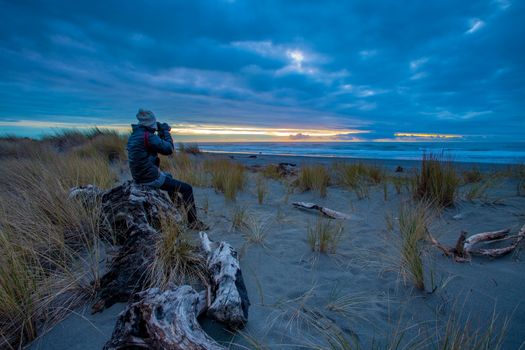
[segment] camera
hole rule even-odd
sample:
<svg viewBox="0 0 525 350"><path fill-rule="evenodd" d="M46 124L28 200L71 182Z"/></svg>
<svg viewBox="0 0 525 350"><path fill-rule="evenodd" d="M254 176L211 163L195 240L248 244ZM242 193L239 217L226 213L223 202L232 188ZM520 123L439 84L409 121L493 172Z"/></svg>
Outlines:
<svg viewBox="0 0 525 350"><path fill-rule="evenodd" d="M171 131L171 127L166 123L163 123L157 122L157 130L167 131Z"/></svg>

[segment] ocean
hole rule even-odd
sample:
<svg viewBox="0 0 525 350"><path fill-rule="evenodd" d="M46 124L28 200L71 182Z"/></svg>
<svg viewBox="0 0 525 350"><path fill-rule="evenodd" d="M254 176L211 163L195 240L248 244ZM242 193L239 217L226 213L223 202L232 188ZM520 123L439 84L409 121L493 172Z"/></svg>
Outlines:
<svg viewBox="0 0 525 350"><path fill-rule="evenodd" d="M460 162L510 164L525 164L525 142L500 143L492 142L447 142L336 142L320 143L294 142L271 143L267 142L247 143L200 143L199 147L205 152L277 155L285 155L371 159L416 160L420 160L424 152L441 153L455 161Z"/></svg>

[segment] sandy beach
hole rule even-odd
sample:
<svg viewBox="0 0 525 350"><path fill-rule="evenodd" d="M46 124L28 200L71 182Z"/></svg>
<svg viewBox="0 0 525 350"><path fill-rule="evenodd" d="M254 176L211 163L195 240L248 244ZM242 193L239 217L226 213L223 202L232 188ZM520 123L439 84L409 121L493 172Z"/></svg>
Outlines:
<svg viewBox="0 0 525 350"><path fill-rule="evenodd" d="M397 339L401 339L401 347L434 348L430 343L436 339L436 329L448 325L473 333L485 333L493 320L496 335L503 326L503 349L518 349L525 340L525 307L521 301L525 280L523 273L523 245L502 258L473 257L470 262L458 263L431 245L425 244L423 257L425 288L419 291L399 273L398 217L401 204L412 199L406 187L398 194L392 183L371 186L367 198L359 199L355 192L338 185L329 185L324 199L315 191L301 191L291 185L294 176L280 180L264 179L267 189L262 204L258 204L256 185L260 167L284 162L295 164L294 170L310 164L322 164L329 167L340 159L332 158L199 154L193 158L228 157L248 167L247 184L234 201L226 200L223 194L208 187L194 187L199 214L211 227L209 233L211 240L226 240L239 252L241 266L251 302L248 325L241 333L232 333L223 329L219 323L204 320L203 327L218 342L233 349L328 348L328 338L341 336L348 340L349 348L388 348ZM467 200L464 195L470 185L461 186L456 205L433 213L429 227L431 234L444 244L454 245L462 229L472 234L509 228L514 235L525 222L525 198L516 194L517 179L501 177L479 198ZM33 342L29 349L99 349L110 338L117 315L125 306L118 304L100 314L90 315L88 307L79 309L50 331ZM327 253L313 252L307 241L307 232L319 219L319 213L294 208L292 202L311 202L350 215L348 220L334 220L343 230L335 251ZM405 176L420 165L418 161L365 161L383 168L389 176ZM483 173L501 170L506 166L480 165ZM233 216L240 211L245 224L235 228ZM458 169L471 169L473 164L458 164ZM399 165L404 172L394 172ZM127 179L124 170L120 180Z"/></svg>

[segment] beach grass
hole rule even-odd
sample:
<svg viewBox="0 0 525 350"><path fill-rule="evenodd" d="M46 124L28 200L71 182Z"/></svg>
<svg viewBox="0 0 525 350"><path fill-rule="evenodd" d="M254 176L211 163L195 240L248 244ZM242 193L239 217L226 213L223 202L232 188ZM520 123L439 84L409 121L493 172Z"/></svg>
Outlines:
<svg viewBox="0 0 525 350"><path fill-rule="evenodd" d="M193 186L202 187L209 185L209 180L205 170L203 161L200 160L189 154L180 152L161 160L161 169L171 174L174 178L187 183Z"/></svg>
<svg viewBox="0 0 525 350"><path fill-rule="evenodd" d="M126 146L127 142L127 137L120 134L115 131L102 131L85 140L85 142L74 149L75 152L82 156L87 157L101 156L109 161L118 161L120 160L125 161L127 158Z"/></svg>
<svg viewBox="0 0 525 350"><path fill-rule="evenodd" d="M482 320L477 326L470 314L465 314L464 310L457 310L457 303L455 303L454 308L442 326L438 323L432 344L436 348L444 350L474 349L495 350L504 349L503 342L507 334L510 323L510 317L500 317L494 310L488 318Z"/></svg>
<svg viewBox="0 0 525 350"><path fill-rule="evenodd" d="M232 201L235 201L237 193L243 190L246 182L245 166L225 158L219 159L209 159L205 161L204 168L211 176L211 184L213 188L218 191L224 193L225 198Z"/></svg>
<svg viewBox="0 0 525 350"><path fill-rule="evenodd" d="M247 224L247 220L248 214L247 210L245 206L236 205L233 209L231 215L231 226L230 230L236 229L240 229L244 228Z"/></svg>
<svg viewBox="0 0 525 350"><path fill-rule="evenodd" d="M275 180L279 180L283 177L279 169L278 165L274 164L269 164L264 166L263 167L261 171L261 172L264 177Z"/></svg>
<svg viewBox="0 0 525 350"><path fill-rule="evenodd" d="M413 204L409 203L405 203L400 206L399 213L399 230L401 241L401 249L400 264L401 274L405 279L409 279L417 289L424 290L424 269L422 257L422 242L426 239L427 231L427 227L429 223L429 204L424 202L418 202Z"/></svg>
<svg viewBox="0 0 525 350"><path fill-rule="evenodd" d="M337 222L326 218L320 217L312 224L308 222L307 231L307 242L313 252L317 252L335 254L340 243L343 237L343 227L341 222Z"/></svg>
<svg viewBox="0 0 525 350"><path fill-rule="evenodd" d="M489 189L495 186L495 179L491 178L488 178L482 181L471 183L467 189L464 194L465 199L472 202L477 199L482 199L486 198Z"/></svg>
<svg viewBox="0 0 525 350"><path fill-rule="evenodd" d="M369 198L370 186L382 183L386 178L384 169L375 165L372 165L361 162L352 163L342 162L336 162L333 166L335 174L336 183L342 186L354 191L359 199ZM387 194L383 196L386 198Z"/></svg>
<svg viewBox="0 0 525 350"><path fill-rule="evenodd" d="M195 286L206 280L205 262L201 254L198 253L194 242L190 239L190 235L185 225L177 222L174 217L162 217L160 224L161 238L157 243L155 253L155 258L152 264L150 274L150 282L152 286L166 288L171 284L178 285L189 284Z"/></svg>
<svg viewBox="0 0 525 350"><path fill-rule="evenodd" d="M326 197L328 184L329 186L330 176L328 170L325 166L319 164L315 165L306 165L301 168L297 180L297 187L302 191L317 191L321 197Z"/></svg>
<svg viewBox="0 0 525 350"><path fill-rule="evenodd" d="M200 149L199 145L196 143L186 143L179 142L178 145L177 149L179 153L185 153L195 155L201 154L202 152Z"/></svg>
<svg viewBox="0 0 525 350"><path fill-rule="evenodd" d="M268 192L268 186L264 177L259 175L256 179L256 190L258 202L259 205L262 205L265 198Z"/></svg>
<svg viewBox="0 0 525 350"><path fill-rule="evenodd" d="M428 153L424 153L422 158L421 169L416 173L415 180L414 197L418 199L430 202L439 207L446 207L453 206L456 200L460 183L460 179L454 166L451 159L444 158L446 156Z"/></svg>
<svg viewBox="0 0 525 350"><path fill-rule="evenodd" d="M463 181L466 184L475 183L479 182L483 180L483 174L478 166L472 166L471 168L463 170L461 173Z"/></svg>
<svg viewBox="0 0 525 350"><path fill-rule="evenodd" d="M244 223L241 228L241 231L246 239L247 243L252 244L265 244L264 243L269 232L270 221L269 218L262 217L252 214L247 214L244 220Z"/></svg>
<svg viewBox="0 0 525 350"><path fill-rule="evenodd" d="M4 335L0 340L0 347L17 347L32 340L43 325L52 325L80 303L95 294L101 272L100 204L95 202L88 205L79 200L67 198L71 187L92 184L106 189L114 184L117 177L107 157L103 152L77 153L78 144L73 145L71 149L58 149L51 141L64 145L82 141L85 145L89 137L75 132L62 134L34 145L32 153L27 147L31 142L15 140L9 154L0 159L0 241L0 331ZM90 136L92 140L102 136L98 133Z"/></svg>

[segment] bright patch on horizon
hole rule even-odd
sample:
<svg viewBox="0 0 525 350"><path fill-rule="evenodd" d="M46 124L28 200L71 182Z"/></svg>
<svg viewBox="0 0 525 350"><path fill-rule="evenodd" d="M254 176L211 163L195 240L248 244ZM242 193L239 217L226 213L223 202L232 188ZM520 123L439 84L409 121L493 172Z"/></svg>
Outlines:
<svg viewBox="0 0 525 350"><path fill-rule="evenodd" d="M297 141L297 135L300 135L304 138L336 138L341 135L368 133L369 131L364 130L350 129L306 129L284 128L272 128L254 127L209 125L191 125L179 124L172 127L172 132L176 134L185 135L255 135L275 137L288 137Z"/></svg>
<svg viewBox="0 0 525 350"><path fill-rule="evenodd" d="M463 138L463 135L449 134L442 134L420 133L407 133L399 132L394 134L395 137L411 137L418 138L439 139L456 139Z"/></svg>
<svg viewBox="0 0 525 350"><path fill-rule="evenodd" d="M337 129L321 128L313 129L309 128L305 129L301 128L273 128L242 126L236 126L205 124L198 125L192 124L171 124L172 128L171 131L175 136L192 137L195 141L205 140L207 141L214 137L218 141L228 142L239 141L255 141L254 136L259 140L263 139L269 141L324 141L328 142L333 141L343 141L354 140L348 135L371 133L367 130L351 129ZM0 126L39 129L43 132L61 129L88 129L96 127L103 129L109 129L124 133L130 132L131 128L129 124L82 124L62 122L21 120L19 121L0 121Z"/></svg>

